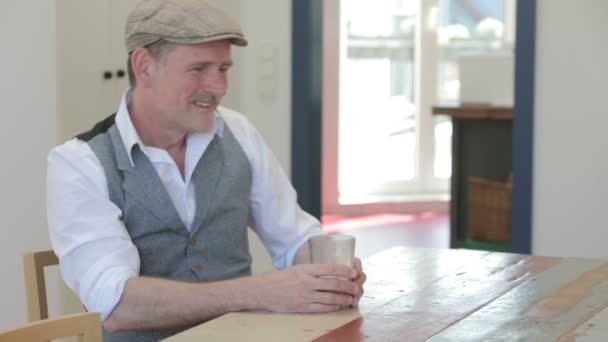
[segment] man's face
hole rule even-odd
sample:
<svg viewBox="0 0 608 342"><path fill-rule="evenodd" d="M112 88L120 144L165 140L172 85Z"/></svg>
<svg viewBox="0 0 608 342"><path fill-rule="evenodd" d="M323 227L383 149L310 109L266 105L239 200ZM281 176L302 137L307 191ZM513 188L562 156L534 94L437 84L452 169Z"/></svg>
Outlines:
<svg viewBox="0 0 608 342"><path fill-rule="evenodd" d="M151 78L151 85L153 96L152 101L161 121L161 125L169 130L185 132L208 132L214 125L213 115L222 97L227 93L227 72L232 64L230 42L226 40L192 45L177 45L170 49L164 57L155 62Z"/></svg>

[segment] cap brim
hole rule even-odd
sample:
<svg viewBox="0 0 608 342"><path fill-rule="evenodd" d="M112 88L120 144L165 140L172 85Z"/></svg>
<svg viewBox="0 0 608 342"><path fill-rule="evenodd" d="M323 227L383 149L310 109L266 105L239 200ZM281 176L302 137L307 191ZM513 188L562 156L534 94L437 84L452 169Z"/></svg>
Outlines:
<svg viewBox="0 0 608 342"><path fill-rule="evenodd" d="M237 34L231 33L226 34L220 34L209 37L178 38L170 37L163 37L162 39L166 40L173 43L180 44L189 44L187 45L204 43L223 40L228 40L234 45L238 46L243 47L248 45L248 41L242 36Z"/></svg>

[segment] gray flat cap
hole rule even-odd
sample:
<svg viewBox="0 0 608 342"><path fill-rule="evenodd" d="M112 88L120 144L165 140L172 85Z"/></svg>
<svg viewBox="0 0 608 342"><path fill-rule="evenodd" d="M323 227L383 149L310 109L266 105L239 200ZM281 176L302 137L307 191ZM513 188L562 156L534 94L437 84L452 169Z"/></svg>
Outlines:
<svg viewBox="0 0 608 342"><path fill-rule="evenodd" d="M233 44L240 46L246 46L247 42L238 23L221 11L202 0L143 0L131 12L127 19L125 31L125 44L129 53L137 47L148 45L162 39L179 44L195 44L227 39Z"/></svg>

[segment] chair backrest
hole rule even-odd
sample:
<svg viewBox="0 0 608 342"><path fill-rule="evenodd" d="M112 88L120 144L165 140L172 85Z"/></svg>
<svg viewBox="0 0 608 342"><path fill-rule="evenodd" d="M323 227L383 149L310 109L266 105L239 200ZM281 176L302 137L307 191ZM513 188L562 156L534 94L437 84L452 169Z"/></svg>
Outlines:
<svg viewBox="0 0 608 342"><path fill-rule="evenodd" d="M41 320L36 322L31 322L21 326L2 331L0 331L0 342L12 342L16 341L23 342L39 342L68 337L77 336L79 342L102 342L101 321L99 313L81 313L72 315L62 316L57 318Z"/></svg>
<svg viewBox="0 0 608 342"><path fill-rule="evenodd" d="M24 254L24 270L26 290L26 297L28 309L28 321L32 322L48 318L48 311L44 267L58 264L58 259L52 250L41 251L28 253Z"/></svg>

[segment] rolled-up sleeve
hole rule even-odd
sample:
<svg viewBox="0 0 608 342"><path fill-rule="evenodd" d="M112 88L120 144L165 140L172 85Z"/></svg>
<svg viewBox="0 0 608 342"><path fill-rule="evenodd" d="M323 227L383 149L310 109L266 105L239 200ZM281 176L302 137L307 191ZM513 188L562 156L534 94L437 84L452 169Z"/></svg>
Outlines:
<svg viewBox="0 0 608 342"><path fill-rule="evenodd" d="M250 162L252 173L252 185L250 197L250 226L256 233L270 254L274 268L282 269L292 265L297 251L310 236L324 234L317 219L300 208L297 202L297 194L280 165L260 134L241 114L224 110L224 116L232 132L243 148Z"/></svg>
<svg viewBox="0 0 608 342"><path fill-rule="evenodd" d="M100 312L103 320L108 317L120 299L126 280L139 274L139 255L121 219L121 211L109 198L106 178L101 164L86 142L74 139L51 150L48 156L47 181L47 209L49 232L52 245L60 261L60 271L65 282L78 296L88 311Z"/></svg>

